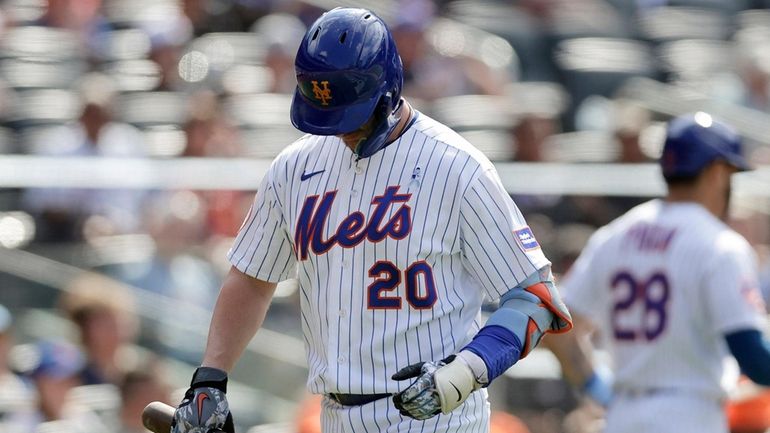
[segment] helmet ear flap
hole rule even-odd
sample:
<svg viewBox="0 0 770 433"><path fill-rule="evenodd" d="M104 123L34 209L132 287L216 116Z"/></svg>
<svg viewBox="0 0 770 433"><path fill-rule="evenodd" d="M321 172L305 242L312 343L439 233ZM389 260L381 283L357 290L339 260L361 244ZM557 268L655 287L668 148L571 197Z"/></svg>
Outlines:
<svg viewBox="0 0 770 433"><path fill-rule="evenodd" d="M395 112L401 102L400 95L396 101L393 95L397 93L394 88L393 90L389 91L382 95L375 111L378 116L383 116L380 118L385 118L389 116Z"/></svg>
<svg viewBox="0 0 770 433"><path fill-rule="evenodd" d="M378 104L377 111L379 116L382 116L381 119L386 117L391 114L393 108L393 99L391 90L382 95Z"/></svg>
<svg viewBox="0 0 770 433"><path fill-rule="evenodd" d="M398 110L403 100L399 97L395 99L392 91L388 91L380 97L372 116L374 128L370 133L357 147L356 152L360 157L369 157L387 144L386 141L390 134L399 123L400 117L395 114Z"/></svg>

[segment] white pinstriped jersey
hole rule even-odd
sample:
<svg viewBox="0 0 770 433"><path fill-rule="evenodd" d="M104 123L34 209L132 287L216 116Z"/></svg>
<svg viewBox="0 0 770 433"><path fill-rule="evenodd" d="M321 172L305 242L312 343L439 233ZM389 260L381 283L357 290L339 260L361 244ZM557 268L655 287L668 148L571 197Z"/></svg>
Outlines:
<svg viewBox="0 0 770 433"><path fill-rule="evenodd" d="M305 136L279 154L262 182L252 208L230 252L229 259L238 270L262 280L276 282L296 275L299 280L301 293L301 316L309 367L308 387L312 393L394 393L410 384L389 379L400 368L416 362L442 359L465 346L480 327L480 309L484 295L494 300L549 263L516 206L505 191L492 164L482 154L453 131L421 113L400 138L369 158L359 160L337 137Z"/></svg>
<svg viewBox="0 0 770 433"><path fill-rule="evenodd" d="M718 399L724 397L724 382L730 382L724 367L728 352L723 335L741 329L760 329L762 323L756 259L748 242L701 206L694 203L668 203L661 200L653 200L637 207L596 233L561 284L565 300L571 311L590 318L605 334L618 388L631 390L670 389L693 391L695 395L708 396Z"/></svg>

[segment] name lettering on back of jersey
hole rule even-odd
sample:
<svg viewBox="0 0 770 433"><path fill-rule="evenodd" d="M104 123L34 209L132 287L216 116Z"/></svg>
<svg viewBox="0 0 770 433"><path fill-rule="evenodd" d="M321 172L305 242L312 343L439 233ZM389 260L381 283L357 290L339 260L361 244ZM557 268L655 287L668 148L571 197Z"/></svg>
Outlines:
<svg viewBox="0 0 770 433"><path fill-rule="evenodd" d="M330 191L325 193L319 202L319 195L307 196L298 217L294 239L295 252L299 260L306 260L310 250L317 255L326 254L334 245L339 245L345 248L351 248L366 240L373 243L379 242L388 237L397 240L405 238L411 232L411 207L406 204L411 198L411 194L398 194L399 186L389 186L382 195L374 197L371 202L374 208L370 215L369 220L359 211L353 212L342 220L334 234L327 239L323 239L324 229L338 191ZM385 220L391 206L401 204L389 219Z"/></svg>
<svg viewBox="0 0 770 433"><path fill-rule="evenodd" d="M519 229L513 231L517 241L520 245L525 251L533 250L541 247L540 246L533 233L529 225Z"/></svg>
<svg viewBox="0 0 770 433"><path fill-rule="evenodd" d="M652 224L641 223L630 228L626 234L625 239L633 247L640 251L661 252L666 251L676 234L676 229Z"/></svg>

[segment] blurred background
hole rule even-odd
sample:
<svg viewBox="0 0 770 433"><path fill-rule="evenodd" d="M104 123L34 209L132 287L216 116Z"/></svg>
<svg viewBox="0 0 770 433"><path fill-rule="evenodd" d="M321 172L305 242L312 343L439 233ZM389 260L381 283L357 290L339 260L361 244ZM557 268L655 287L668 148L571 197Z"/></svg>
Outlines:
<svg viewBox="0 0 770 433"><path fill-rule="evenodd" d="M507 188L524 213L559 275L567 270L593 231L633 206L664 192L654 161L660 149L664 122L674 115L703 109L735 125L744 137L757 171L737 176L732 225L752 242L762 262L762 293L770 297L770 171L770 19L770 1L756 0L367 0L0 0L0 305L0 432L142 432L138 413L153 399L176 404L201 356L211 308L228 265L225 256L270 159L300 135L289 123L288 109L294 87L293 56L306 27L325 10L338 6L360 6L374 10L391 26L406 69L404 94L418 109L456 129L495 162ZM281 283L265 323L233 373L229 395L240 433L317 433L318 400L304 394L306 367L299 319L296 281ZM549 352L538 349L490 387L495 432L572 433L600 431L602 413L561 381L558 365ZM765 402L732 419L734 432L767 429L770 407Z"/></svg>

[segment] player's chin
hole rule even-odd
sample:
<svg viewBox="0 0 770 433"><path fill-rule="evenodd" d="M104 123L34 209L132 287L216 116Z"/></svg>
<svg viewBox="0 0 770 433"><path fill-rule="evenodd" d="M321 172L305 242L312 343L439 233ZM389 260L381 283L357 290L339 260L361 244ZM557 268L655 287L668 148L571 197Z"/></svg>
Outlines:
<svg viewBox="0 0 770 433"><path fill-rule="evenodd" d="M339 135L338 137L340 137L343 141L350 142L357 142L365 138L365 132L359 129L359 130L354 131L349 133Z"/></svg>

